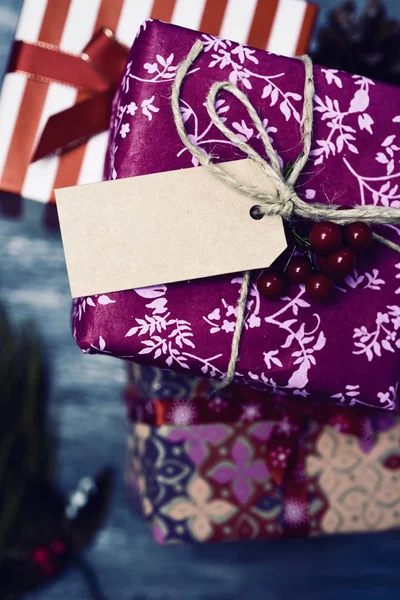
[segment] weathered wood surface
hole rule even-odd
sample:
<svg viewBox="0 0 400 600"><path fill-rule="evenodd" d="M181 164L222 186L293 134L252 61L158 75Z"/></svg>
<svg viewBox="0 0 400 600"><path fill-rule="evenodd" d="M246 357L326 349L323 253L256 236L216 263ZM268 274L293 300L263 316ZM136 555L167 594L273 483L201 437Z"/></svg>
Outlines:
<svg viewBox="0 0 400 600"><path fill-rule="evenodd" d="M131 510L127 502L123 482L123 466L126 428L121 394L125 377L122 363L107 358L82 355L75 346L69 328L70 300L60 236L47 233L40 225L41 205L27 201L24 220L0 220L0 298L16 320L31 319L37 323L46 345L53 375L52 406L60 438L59 480L63 490L71 489L79 478L109 464L116 468L117 486L109 522L88 554L99 575L104 591L110 600L242 600L397 600L400 596L400 533L282 542L163 548L154 544L145 525ZM31 600L84 600L90 597L79 575L72 570L56 584L30 596ZM14 18L21 0L0 0L0 74Z"/></svg>

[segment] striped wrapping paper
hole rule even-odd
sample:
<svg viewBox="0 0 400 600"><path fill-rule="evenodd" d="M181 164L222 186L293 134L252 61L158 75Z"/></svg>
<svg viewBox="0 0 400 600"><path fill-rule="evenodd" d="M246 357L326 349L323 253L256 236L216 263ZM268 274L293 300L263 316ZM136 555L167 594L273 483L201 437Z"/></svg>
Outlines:
<svg viewBox="0 0 400 600"><path fill-rule="evenodd" d="M301 0L24 0L15 39L33 43L39 41L55 45L65 52L79 54L97 30L103 27L112 29L121 43L130 46L141 23L147 18L155 18L270 50L275 53L291 56L306 53L318 7ZM50 116L71 106L82 98L81 93L71 87L55 82L46 84L30 79L26 74L18 72L6 74L0 97L0 189L13 195L7 197L8 212L18 214L21 210L21 196L54 205L53 189L101 180L108 132L97 135L86 143L62 155L43 159L31 164L30 160L44 126Z"/></svg>

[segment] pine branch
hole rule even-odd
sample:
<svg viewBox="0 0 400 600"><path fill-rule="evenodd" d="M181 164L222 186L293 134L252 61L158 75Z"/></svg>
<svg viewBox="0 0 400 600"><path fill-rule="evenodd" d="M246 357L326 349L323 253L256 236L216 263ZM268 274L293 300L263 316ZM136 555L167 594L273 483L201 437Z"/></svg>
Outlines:
<svg viewBox="0 0 400 600"><path fill-rule="evenodd" d="M20 330L11 326L4 312L0 308L0 338L2 342L0 350L0 438L2 442L0 446L0 560L8 540L18 521L18 517L24 498L29 491L29 487L34 480L48 481L52 478L54 458L53 440L48 431L47 416L47 387L46 366L38 338L32 325L28 324Z"/></svg>

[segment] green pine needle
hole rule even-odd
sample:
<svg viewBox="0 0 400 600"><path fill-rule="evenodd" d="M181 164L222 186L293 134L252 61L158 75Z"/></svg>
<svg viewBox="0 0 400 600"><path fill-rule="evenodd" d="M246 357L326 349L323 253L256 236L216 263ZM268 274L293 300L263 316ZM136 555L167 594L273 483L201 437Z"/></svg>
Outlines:
<svg viewBox="0 0 400 600"><path fill-rule="evenodd" d="M290 162L290 161L286 164L283 170L283 176L285 180L287 180L291 174L297 162L304 156L304 152L302 152L297 158L294 162Z"/></svg>
<svg viewBox="0 0 400 600"><path fill-rule="evenodd" d="M47 411L47 382L45 361L37 335L33 326L30 323L19 329L12 327L4 311L0 310L0 337L1 341L0 356L0 530L0 559L7 546L7 542L18 520L19 511L31 480L39 479L50 482L54 469L54 447L53 438L49 432L46 415Z"/></svg>

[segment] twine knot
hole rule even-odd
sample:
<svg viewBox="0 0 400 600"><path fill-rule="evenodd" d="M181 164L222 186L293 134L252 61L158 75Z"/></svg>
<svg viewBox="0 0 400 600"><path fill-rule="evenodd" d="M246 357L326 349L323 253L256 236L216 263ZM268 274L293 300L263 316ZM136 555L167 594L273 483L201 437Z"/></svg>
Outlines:
<svg viewBox="0 0 400 600"><path fill-rule="evenodd" d="M284 220L290 220L294 212L295 208L295 202L296 194L292 186L284 183L277 187L277 194L278 204L279 208L276 214L281 215Z"/></svg>
<svg viewBox="0 0 400 600"><path fill-rule="evenodd" d="M250 212L253 219L259 219L265 216L280 216L286 220L290 220L295 210L295 202L296 194L293 187L284 182L277 182L276 194L272 195L266 195L259 205L254 205Z"/></svg>
<svg viewBox="0 0 400 600"><path fill-rule="evenodd" d="M260 166L260 182L264 173L275 185L275 193L271 194L237 180L226 172L221 166L213 162L211 156L203 153L189 137L186 131L179 105L180 93L183 82L190 68L203 49L203 44L199 39L177 69L172 88L171 105L176 130L185 146L202 166L206 168L226 184L255 201L253 218L277 215L288 221L295 216L315 221L330 220L342 225L356 221L381 224L391 224L400 223L400 209L389 207L370 205L355 206L351 211L337 211L337 205L305 202L297 195L294 186L310 155L312 134L314 83L312 60L307 56L300 57L305 69L304 98L301 125L303 149L299 157L292 167L287 179L283 176L278 155L273 147L257 111L245 93L229 82L217 82L212 85L207 96L206 106L211 120L224 136L246 155ZM222 121L216 110L216 99L221 90L228 92L237 98L246 109L263 144L267 160L244 141ZM250 274L247 270L243 276L238 305L237 319L233 337L231 355L226 376L218 387L224 387L233 381L239 354L239 348L250 283ZM374 232L374 239L400 253L400 246Z"/></svg>

